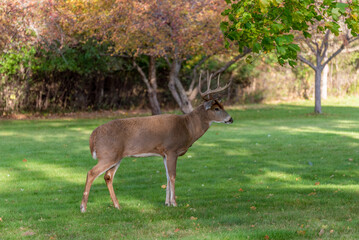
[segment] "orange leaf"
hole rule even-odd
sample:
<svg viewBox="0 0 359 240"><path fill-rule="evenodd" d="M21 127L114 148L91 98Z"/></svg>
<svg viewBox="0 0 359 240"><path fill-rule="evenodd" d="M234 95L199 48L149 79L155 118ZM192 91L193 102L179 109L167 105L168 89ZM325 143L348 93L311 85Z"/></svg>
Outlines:
<svg viewBox="0 0 359 240"><path fill-rule="evenodd" d="M3 221L1 217L0 218L0 222L2 222Z"/></svg>
<svg viewBox="0 0 359 240"><path fill-rule="evenodd" d="M256 207L255 206L251 206L250 209L254 211L255 209L256 211Z"/></svg>
<svg viewBox="0 0 359 240"><path fill-rule="evenodd" d="M26 162L27 162L27 159L24 159L21 161Z"/></svg>
<svg viewBox="0 0 359 240"><path fill-rule="evenodd" d="M269 239L269 236L267 235L266 234L264 238L266 239Z"/></svg>
<svg viewBox="0 0 359 240"><path fill-rule="evenodd" d="M192 220L197 220L199 218L192 216L189 218Z"/></svg>
<svg viewBox="0 0 359 240"><path fill-rule="evenodd" d="M243 192L243 189L241 188L237 191Z"/></svg>
<svg viewBox="0 0 359 240"><path fill-rule="evenodd" d="M304 236L306 233L306 231L302 230L297 231L297 234L300 235Z"/></svg>
<svg viewBox="0 0 359 240"><path fill-rule="evenodd" d="M162 185L161 188L166 189L166 185Z"/></svg>
<svg viewBox="0 0 359 240"><path fill-rule="evenodd" d="M320 185L320 182L316 182L315 185Z"/></svg>
<svg viewBox="0 0 359 240"><path fill-rule="evenodd" d="M177 228L174 230L175 233L179 231L181 229Z"/></svg>

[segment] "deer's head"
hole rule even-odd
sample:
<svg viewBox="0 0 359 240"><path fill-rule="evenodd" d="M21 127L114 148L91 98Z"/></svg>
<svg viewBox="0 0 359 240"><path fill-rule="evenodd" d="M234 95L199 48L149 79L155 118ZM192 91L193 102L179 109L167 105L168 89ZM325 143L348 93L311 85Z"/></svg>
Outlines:
<svg viewBox="0 0 359 240"><path fill-rule="evenodd" d="M229 124L233 123L233 119L232 118L225 110L222 104L220 103L219 98L219 93L223 91L229 87L231 83L232 82L230 82L223 87L220 87L220 76L218 76L217 84L217 88L213 90L210 89L211 82L213 74L209 75L207 72L207 89L205 92L201 92L201 76L200 74L199 83L199 91L201 96L204 101L203 105L211 122L216 122Z"/></svg>

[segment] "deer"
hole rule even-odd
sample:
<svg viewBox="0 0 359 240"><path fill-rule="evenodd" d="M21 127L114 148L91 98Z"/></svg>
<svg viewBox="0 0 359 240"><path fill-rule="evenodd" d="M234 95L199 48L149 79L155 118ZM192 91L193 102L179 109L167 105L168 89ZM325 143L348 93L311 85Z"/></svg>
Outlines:
<svg viewBox="0 0 359 240"><path fill-rule="evenodd" d="M185 154L190 147L207 131L213 122L229 124L233 123L233 119L225 110L218 97L219 93L226 89L230 86L231 81L223 87L220 87L220 77L218 74L217 88L212 91L210 87L213 74L209 75L207 71L207 91L201 92L201 74L200 74L198 86L203 102L190 113L181 115L170 114L166 114L142 117L137 117L113 120L98 127L90 134L89 144L92 157L97 160L97 164L87 173L86 183L80 208L81 212L86 212L87 205L90 189L93 182L96 178L104 173L104 179L107 185L114 207L120 209L119 203L113 188L113 180L116 172L120 165L121 161L124 157L141 157L158 156L163 158L167 180L165 206L177 206L175 192L175 185L177 158Z"/></svg>

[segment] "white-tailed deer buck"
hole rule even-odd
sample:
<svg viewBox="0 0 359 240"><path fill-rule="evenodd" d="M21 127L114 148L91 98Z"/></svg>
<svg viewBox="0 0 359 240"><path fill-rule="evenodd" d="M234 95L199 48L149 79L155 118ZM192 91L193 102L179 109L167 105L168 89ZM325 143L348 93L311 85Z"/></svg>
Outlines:
<svg viewBox="0 0 359 240"><path fill-rule="evenodd" d="M210 86L212 75L207 76L207 89L203 94L201 91L201 76L199 80L199 90L204 102L189 114L179 115L172 115L168 114L145 117L122 119L114 120L100 126L93 131L89 139L91 153L94 159L98 158L98 162L88 173L85 188L81 205L81 211L85 213L91 185L98 176L105 172L104 178L106 182L113 203L116 208L120 207L112 185L114 176L121 162L122 158L129 156L139 157L156 156L160 156L163 158L166 171L167 180L166 197L165 204L169 206L176 206L175 187L176 169L177 157L185 154L190 146L206 132L210 126L212 122L218 122L230 124L233 120L220 103L215 95L224 90L231 84L229 83L223 87L220 87L218 76L217 88L211 91Z"/></svg>

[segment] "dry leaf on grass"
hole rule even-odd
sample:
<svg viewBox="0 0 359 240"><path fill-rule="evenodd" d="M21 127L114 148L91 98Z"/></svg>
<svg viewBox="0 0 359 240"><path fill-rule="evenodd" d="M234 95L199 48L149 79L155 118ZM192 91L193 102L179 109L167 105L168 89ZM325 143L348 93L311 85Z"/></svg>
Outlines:
<svg viewBox="0 0 359 240"><path fill-rule="evenodd" d="M320 236L322 236L324 234L325 230L323 229L322 228L318 234Z"/></svg>
<svg viewBox="0 0 359 240"><path fill-rule="evenodd" d="M166 185L162 185L161 188L166 189Z"/></svg>
<svg viewBox="0 0 359 240"><path fill-rule="evenodd" d="M254 211L255 209L256 211L256 207L255 206L251 206L250 209Z"/></svg>
<svg viewBox="0 0 359 240"><path fill-rule="evenodd" d="M24 236L32 236L36 234L32 231L26 231L26 232L21 235Z"/></svg>
<svg viewBox="0 0 359 240"><path fill-rule="evenodd" d="M189 218L192 220L197 220L199 218L192 216Z"/></svg>
<svg viewBox="0 0 359 240"><path fill-rule="evenodd" d="M179 231L181 229L177 228L174 230L175 233Z"/></svg>

